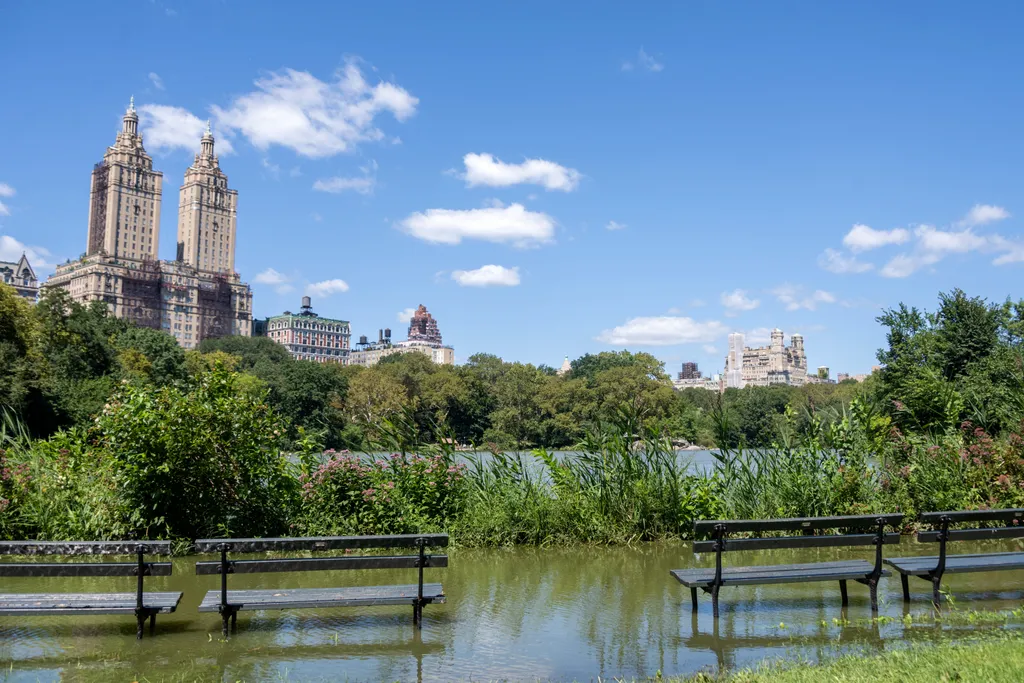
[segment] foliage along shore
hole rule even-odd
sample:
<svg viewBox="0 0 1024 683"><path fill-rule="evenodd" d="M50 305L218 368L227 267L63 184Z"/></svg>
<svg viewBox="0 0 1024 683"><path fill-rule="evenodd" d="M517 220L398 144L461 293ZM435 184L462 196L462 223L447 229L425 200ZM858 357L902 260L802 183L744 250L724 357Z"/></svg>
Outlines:
<svg viewBox="0 0 1024 683"><path fill-rule="evenodd" d="M206 343L199 352L185 352L167 335L110 319L102 306L82 307L54 291L33 309L0 285L0 466L0 537L15 539L169 538L185 543L199 537L449 532L460 545L615 543L690 536L693 519L831 515L892 511L1024 506L1024 302L992 304L957 291L940 296L939 309L930 315L901 305L878 318L887 331L887 347L878 352L884 369L869 382L828 387L819 396L817 387L673 392L658 361L645 354L611 353L578 358L569 377L557 377L543 369L476 355L467 366L439 368L417 354L397 356L373 369L345 368L292 360L270 340L231 338ZM670 443L682 433L701 433L719 448L711 471L689 471ZM453 451L463 429L498 437L491 455L463 457ZM576 444L568 456L528 447L545 433ZM500 448L503 438L524 450L509 455ZM373 457L337 448L355 442Z"/></svg>

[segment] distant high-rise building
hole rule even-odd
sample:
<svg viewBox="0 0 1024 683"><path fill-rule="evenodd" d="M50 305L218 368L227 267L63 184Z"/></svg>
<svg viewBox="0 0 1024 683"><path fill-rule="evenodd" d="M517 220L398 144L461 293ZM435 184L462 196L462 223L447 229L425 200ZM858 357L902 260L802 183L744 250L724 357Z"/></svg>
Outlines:
<svg viewBox="0 0 1024 683"><path fill-rule="evenodd" d="M17 262L10 262L0 261L0 282L13 287L18 295L32 302L37 301L39 290L38 280L24 252L22 256Z"/></svg>
<svg viewBox="0 0 1024 683"><path fill-rule="evenodd" d="M122 130L117 134L114 146L108 147L102 162L94 166L91 184L87 255L100 254L137 260L156 260L158 256L161 199L162 195L162 173L153 169L152 159L144 149L142 136L138 130L138 116L132 99L122 119Z"/></svg>
<svg viewBox="0 0 1024 683"><path fill-rule="evenodd" d="M572 367L568 357L566 355L560 367L555 373L559 376L563 376L568 374L572 371Z"/></svg>
<svg viewBox="0 0 1024 683"><path fill-rule="evenodd" d="M298 314L287 313L269 318L266 323L266 335L286 348L293 358L300 360L309 360L324 363L328 362L346 364L350 349L350 326L348 321L324 318L313 312L310 297L304 296L302 300L302 306Z"/></svg>
<svg viewBox="0 0 1024 683"><path fill-rule="evenodd" d="M153 169L151 157L145 152L133 100L123 118L121 131L92 174L87 252L81 259L60 265L44 286L65 289L76 302L104 301L114 316L170 333L185 348L195 348L203 339L231 335L249 336L252 331L252 292L233 270L236 192L227 188L227 181L213 153L213 136L207 131L200 142L201 152L187 173L181 191L179 233L198 249L187 260L182 240L176 261L157 261L163 174Z"/></svg>
<svg viewBox="0 0 1024 683"><path fill-rule="evenodd" d="M807 380L807 365L802 334L794 333L791 337L791 345L787 347L784 343L784 333L777 328L771 331L769 346L734 349L734 337L740 336L739 343L742 347L742 335L730 334L729 339L729 355L727 359L727 387L751 386L764 386L775 384L803 385ZM737 355L741 359L738 365L734 365ZM737 370L740 376L738 380L736 374Z"/></svg>
<svg viewBox="0 0 1024 683"><path fill-rule="evenodd" d="M421 304L414 313L410 320L410 324L408 332L408 341L424 342L430 344L442 345L442 338L438 328L437 322L427 310L425 306Z"/></svg>
<svg viewBox="0 0 1024 683"><path fill-rule="evenodd" d="M219 166L219 159L214 153L215 141L208 124L201 141L201 152L195 155L194 161L187 171L180 192L178 224L178 259L194 267L201 272L234 274L234 264L238 191L228 188L228 179Z"/></svg>
<svg viewBox="0 0 1024 683"><path fill-rule="evenodd" d="M702 377L701 373L698 369L698 364L695 362L683 362L681 370L676 377L680 380L698 379Z"/></svg>
<svg viewBox="0 0 1024 683"><path fill-rule="evenodd" d="M726 380L725 384L727 388L743 388L745 385L743 374L744 356L744 335L741 333L731 333L728 337L728 348L726 362Z"/></svg>

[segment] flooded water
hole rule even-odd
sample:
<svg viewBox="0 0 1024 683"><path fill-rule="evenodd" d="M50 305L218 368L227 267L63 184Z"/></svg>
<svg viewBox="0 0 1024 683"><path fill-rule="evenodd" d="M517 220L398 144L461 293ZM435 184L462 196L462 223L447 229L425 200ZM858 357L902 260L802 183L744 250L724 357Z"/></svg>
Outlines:
<svg viewBox="0 0 1024 683"><path fill-rule="evenodd" d="M898 577L882 579L880 620L872 622L867 588L851 582L849 609L842 611L835 583L722 588L720 618L716 626L702 594L699 615L692 617L689 592L668 575L670 569L711 565L714 556L695 557L686 543L663 543L630 548L535 549L452 551L450 568L427 571L427 580L444 582L448 604L426 606L422 633L413 628L411 606L240 613L237 634L222 640L219 615L196 611L205 591L218 587L218 576L194 576L195 557L175 559L174 576L147 579L148 590L179 590L185 593L177 614L158 616L156 636L135 641L133 617L0 617L0 679L7 681L182 681L485 680L586 680L690 673L706 667L751 665L770 657L818 658L851 651L880 651L914 640L957 637L969 628L914 621L906 625ZM994 610L1019 608L1024 593L1024 571L951 576L947 583L961 608ZM341 571L231 576L230 585L239 588L324 587L414 582L413 571ZM775 564L871 557L871 549L733 552L726 555L726 565ZM132 591L133 579L29 579L4 579L3 592ZM911 615L930 615L930 583L913 578ZM956 543L957 553L1020 549L1016 542ZM931 554L936 549L906 539L898 554Z"/></svg>

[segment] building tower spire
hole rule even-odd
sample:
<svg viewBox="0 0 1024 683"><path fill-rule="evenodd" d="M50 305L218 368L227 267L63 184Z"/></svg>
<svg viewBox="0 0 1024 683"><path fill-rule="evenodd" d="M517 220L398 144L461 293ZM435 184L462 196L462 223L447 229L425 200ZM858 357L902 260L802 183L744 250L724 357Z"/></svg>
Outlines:
<svg viewBox="0 0 1024 683"><path fill-rule="evenodd" d="M214 153L214 144L215 140L212 134L209 120L208 119L204 134L201 140L201 157L212 158Z"/></svg>
<svg viewBox="0 0 1024 683"><path fill-rule="evenodd" d="M127 134L136 135L138 130L138 118L134 104L134 97L132 96L130 100L130 103L124 115L122 132Z"/></svg>

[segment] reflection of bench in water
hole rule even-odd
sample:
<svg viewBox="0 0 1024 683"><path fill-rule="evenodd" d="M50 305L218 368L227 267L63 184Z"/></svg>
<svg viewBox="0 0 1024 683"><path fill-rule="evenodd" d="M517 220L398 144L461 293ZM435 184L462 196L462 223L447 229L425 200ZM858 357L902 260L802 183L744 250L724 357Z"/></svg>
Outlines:
<svg viewBox="0 0 1024 683"><path fill-rule="evenodd" d="M136 577L136 591L132 593L36 593L0 594L0 616L73 615L95 614L100 615L135 615L137 620L137 638L142 638L145 621L149 618L151 634L154 630L156 614L174 612L182 596L181 592L143 592L144 576L170 576L172 569L171 562L157 563L145 561L145 554L171 555L170 542L69 542L36 541L32 542L0 542L0 555L39 555L62 556L105 555L137 555L134 562L55 562L41 563L19 562L0 564L0 577Z"/></svg>
<svg viewBox="0 0 1024 683"><path fill-rule="evenodd" d="M195 542L198 552L220 552L220 561L196 562L196 574L221 574L221 589L207 592L199 608L199 612L220 612L223 631L227 635L229 619L235 626L239 610L294 609L385 605L412 605L414 624L421 626L423 605L434 603L444 603L445 597L440 583L423 584L423 570L427 567L448 567L447 555L426 555L426 547L448 546L448 534L246 539L206 539ZM363 569L399 569L418 568L418 583L410 585L334 588L257 590L227 590L227 575L233 573L252 573ZM383 556L376 555L246 560L228 560L227 552L247 553L301 551L317 552L337 550L399 548L418 548L418 554Z"/></svg>
<svg viewBox="0 0 1024 683"><path fill-rule="evenodd" d="M853 580L869 586L872 610L877 612L877 586L879 577L889 574L882 567L882 545L899 543L899 533L885 533L886 526L897 526L902 520L903 514L728 521L722 520L696 521L694 525L694 539L709 538L713 540L695 540L692 546L695 554L710 551L715 553L715 568L682 570L674 570L670 572L679 582L690 588L693 610L697 611L697 588L711 594L714 616L719 617L718 595L722 585L749 585L833 581L839 582L843 606L848 605L847 580ZM876 545L874 565L864 560L749 567L722 568L722 552L729 551L786 548L814 548L856 546ZM803 531L801 536L729 539L728 534L791 531ZM817 535L818 530L838 529L841 533ZM842 533L844 529L861 533ZM872 529L873 533L862 533Z"/></svg>
<svg viewBox="0 0 1024 683"><path fill-rule="evenodd" d="M946 544L951 541L1024 538L1024 526L1020 526L1024 515L1023 509L986 510L922 513L919 518L920 522L932 525L934 530L918 532L917 537L918 542L939 542L939 556L903 557L886 560L886 564L900 572L904 604L910 601L908 577L915 576L932 583L934 606L939 607L939 589L943 574L1012 570L1024 568L1024 552L985 553L946 556ZM1007 526L990 528L949 529L952 523L1004 522Z"/></svg>

